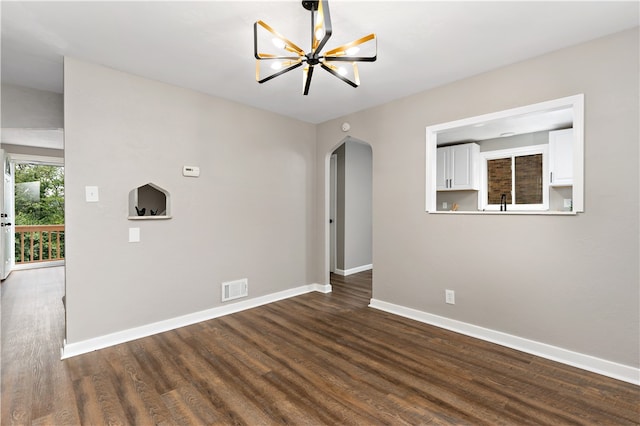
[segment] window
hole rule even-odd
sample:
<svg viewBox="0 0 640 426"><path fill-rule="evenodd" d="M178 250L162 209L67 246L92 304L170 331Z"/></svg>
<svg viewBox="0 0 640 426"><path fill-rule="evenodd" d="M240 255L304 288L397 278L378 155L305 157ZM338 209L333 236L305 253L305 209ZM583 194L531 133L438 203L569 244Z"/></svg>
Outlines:
<svg viewBox="0 0 640 426"><path fill-rule="evenodd" d="M548 194L548 145L536 145L527 147L483 152L480 153L481 175L480 193L478 199L478 209L482 211L501 210L501 204L506 204L507 210L547 210L549 205Z"/></svg>
<svg viewBox="0 0 640 426"><path fill-rule="evenodd" d="M567 97L428 126L426 133L425 210L430 213L475 214L495 214L499 209L501 195L509 196L507 213L520 214L575 214L584 211L584 94ZM512 166L511 183L507 176L501 186L493 188L496 183L492 183L491 202L486 182L477 192L475 187L462 190L454 188L443 189L437 184L441 178L438 169L438 148L467 143L476 143L505 137L504 143L494 145L497 150L515 150L524 145L515 140L522 135L546 132L573 128L564 152L568 154L567 180L557 184L555 178L557 173L554 168L554 180L550 186L549 177L554 162L547 153L538 152L522 153L508 153L488 159L495 160L501 159ZM476 169L477 182L483 176L487 182L487 156ZM536 185L528 184L528 175L540 176L539 167L543 167L541 176ZM498 167L500 162L491 162L489 167ZM533 145L542 145L543 141L536 141ZM558 158L558 151L554 150L554 158ZM500 194L496 205L496 194ZM507 137L515 134L515 138ZM484 165L484 175L481 169Z"/></svg>

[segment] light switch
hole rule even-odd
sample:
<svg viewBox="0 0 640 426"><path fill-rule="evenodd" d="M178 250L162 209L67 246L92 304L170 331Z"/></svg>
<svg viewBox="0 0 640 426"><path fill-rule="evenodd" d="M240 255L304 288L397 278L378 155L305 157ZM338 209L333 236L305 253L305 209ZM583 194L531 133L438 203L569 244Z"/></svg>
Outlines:
<svg viewBox="0 0 640 426"><path fill-rule="evenodd" d="M134 228L129 228L129 242L140 242L140 228L136 227Z"/></svg>
<svg viewBox="0 0 640 426"><path fill-rule="evenodd" d="M98 202L99 200L99 196L98 187L96 186L86 186L85 188L86 202Z"/></svg>

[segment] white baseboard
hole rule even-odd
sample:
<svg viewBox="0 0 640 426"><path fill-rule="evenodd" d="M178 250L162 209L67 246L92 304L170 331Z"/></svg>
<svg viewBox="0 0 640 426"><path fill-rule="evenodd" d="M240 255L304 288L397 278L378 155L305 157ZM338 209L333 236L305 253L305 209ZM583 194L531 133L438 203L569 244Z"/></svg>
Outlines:
<svg viewBox="0 0 640 426"><path fill-rule="evenodd" d="M486 328L413 309L371 298L370 307L428 324L514 349L596 373L640 386L640 368L625 365L531 340Z"/></svg>
<svg viewBox="0 0 640 426"><path fill-rule="evenodd" d="M324 284L326 285L318 284L312 284L313 288L313 291L324 293L330 293L332 292L332 288L331 284Z"/></svg>
<svg viewBox="0 0 640 426"><path fill-rule="evenodd" d="M29 263L19 263L14 265L11 269L12 271L33 269L53 267L61 266L65 266L65 260L56 260L52 261L48 261Z"/></svg>
<svg viewBox="0 0 640 426"><path fill-rule="evenodd" d="M373 265L371 264L367 264L369 265L364 265L357 267L344 270L336 268L335 271L336 275L346 276L357 273L373 269Z"/></svg>
<svg viewBox="0 0 640 426"><path fill-rule="evenodd" d="M331 292L332 288L330 284L310 284L295 288L259 297L225 305L169 319L146 325L109 334L73 343L64 342L61 352L61 359L64 359L145 337L201 322L281 300L315 291L325 293Z"/></svg>

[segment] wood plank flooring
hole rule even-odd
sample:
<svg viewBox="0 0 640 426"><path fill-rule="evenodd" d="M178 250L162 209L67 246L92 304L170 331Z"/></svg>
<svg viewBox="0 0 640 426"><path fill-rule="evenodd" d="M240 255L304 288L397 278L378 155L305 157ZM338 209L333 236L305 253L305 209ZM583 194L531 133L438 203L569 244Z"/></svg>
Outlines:
<svg viewBox="0 0 640 426"><path fill-rule="evenodd" d="M616 425L640 424L640 387L608 378L368 308L371 291L371 271L346 277L332 276L333 294L308 294L65 360L59 360L63 329L63 268L16 271L2 285L2 366L1 424L63 425L67 424L196 425L210 424L281 425L375 425L379 424L554 425L593 424Z"/></svg>

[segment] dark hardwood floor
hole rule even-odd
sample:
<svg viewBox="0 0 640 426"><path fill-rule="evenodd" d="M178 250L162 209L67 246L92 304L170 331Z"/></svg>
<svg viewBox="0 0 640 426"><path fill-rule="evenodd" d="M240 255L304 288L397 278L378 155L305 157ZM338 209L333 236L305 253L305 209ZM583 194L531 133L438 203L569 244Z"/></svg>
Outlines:
<svg viewBox="0 0 640 426"><path fill-rule="evenodd" d="M347 277L332 276L333 294L311 293L65 360L59 360L63 328L63 273L61 268L14 272L2 285L2 368L1 425L22 424L47 425L82 424L182 425L221 424L270 425L414 424L521 425L601 424L610 425L640 424L640 387L621 382L540 358L368 308L371 291L371 271Z"/></svg>

